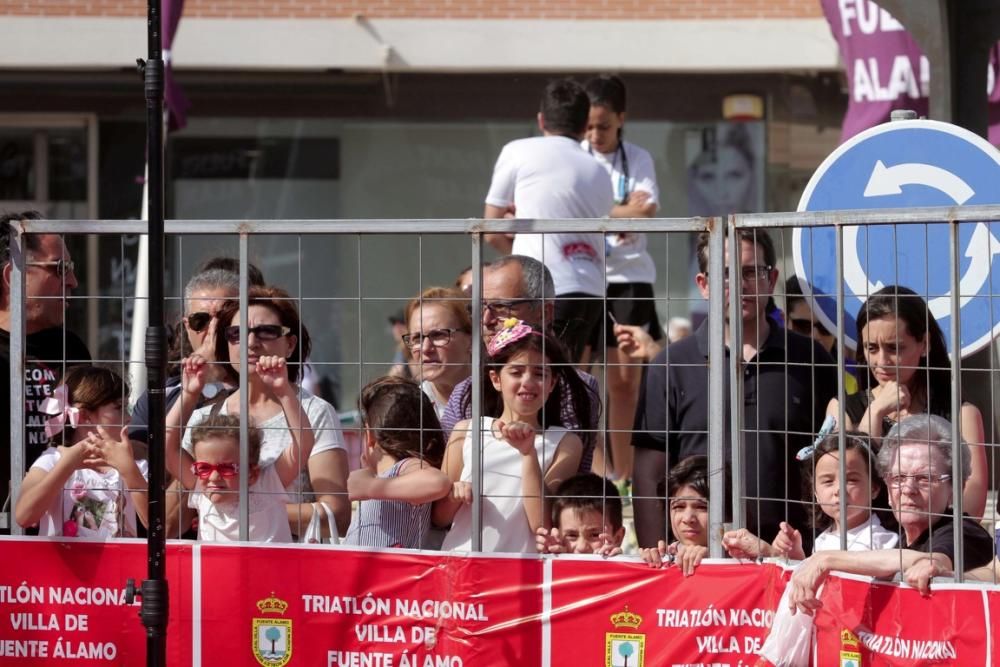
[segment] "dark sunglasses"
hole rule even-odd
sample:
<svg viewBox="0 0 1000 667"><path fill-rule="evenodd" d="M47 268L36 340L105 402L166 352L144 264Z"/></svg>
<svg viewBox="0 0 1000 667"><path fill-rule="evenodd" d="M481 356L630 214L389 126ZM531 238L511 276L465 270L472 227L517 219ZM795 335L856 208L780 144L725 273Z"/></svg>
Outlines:
<svg viewBox="0 0 1000 667"><path fill-rule="evenodd" d="M249 328L246 335L254 334L258 340L265 341L273 341L287 335L291 332L291 328L281 325L277 325L267 324ZM226 327L225 332L225 338L229 343L234 344L239 343L241 331L238 325Z"/></svg>
<svg viewBox="0 0 1000 667"><path fill-rule="evenodd" d="M54 269L55 273L60 277L65 278L67 274L75 272L75 263L71 260L63 259L58 260L42 261L31 261L27 262L27 266L34 266L43 267L47 269Z"/></svg>
<svg viewBox="0 0 1000 667"><path fill-rule="evenodd" d="M224 463L214 464L202 461L196 461L191 466L192 473L200 479L204 480L209 478L213 472L218 472L221 477L228 478L232 478L238 474L239 468L237 463Z"/></svg>
<svg viewBox="0 0 1000 667"><path fill-rule="evenodd" d="M213 317L209 312L195 312L187 316L186 320L190 329L196 332L201 332L207 328Z"/></svg>

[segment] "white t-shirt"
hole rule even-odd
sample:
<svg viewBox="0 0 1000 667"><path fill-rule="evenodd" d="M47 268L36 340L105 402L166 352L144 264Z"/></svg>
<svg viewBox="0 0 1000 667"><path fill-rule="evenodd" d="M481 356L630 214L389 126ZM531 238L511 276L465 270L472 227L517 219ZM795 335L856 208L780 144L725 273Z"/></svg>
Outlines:
<svg viewBox="0 0 1000 667"><path fill-rule="evenodd" d="M515 205L517 218L544 220L550 219L601 218L608 216L613 206L613 195L607 175L574 139L561 136L545 136L515 140L504 147L495 165L486 203L501 208ZM557 295L577 292L594 295L605 294L603 238L600 234L519 234L515 237L512 253L532 257L544 263L552 275Z"/></svg>
<svg viewBox="0 0 1000 667"><path fill-rule="evenodd" d="M877 515L872 514L869 520L852 529L847 530L847 541L848 551L864 551L897 548L899 539L898 534L883 527ZM831 527L817 536L814 542L814 552L833 550L840 550L840 535Z"/></svg>
<svg viewBox="0 0 1000 667"><path fill-rule="evenodd" d="M659 207L659 193L656 178L654 162L648 151L627 141L621 142L622 150L604 154L591 150L589 143L585 140L580 144L609 175L616 202L622 202L629 193L637 191L647 192L650 196L649 201ZM646 235L641 233L606 234L607 283L654 283L656 278L655 264L648 252ZM624 162L627 162L628 178L624 173Z"/></svg>
<svg viewBox="0 0 1000 667"><path fill-rule="evenodd" d="M273 463L260 468L257 480L249 488L249 540L256 542L293 542L286 509L288 499ZM198 510L199 540L213 542L233 542L239 540L239 511L238 494L214 504L203 491L203 482L199 480L194 491L188 496L188 506Z"/></svg>
<svg viewBox="0 0 1000 667"><path fill-rule="evenodd" d="M310 457L334 449L346 449L338 415L332 405L300 388L299 395L300 402L314 433L314 445ZM275 416L255 425L261 432L262 437L261 450L258 464L262 467L272 465L285 449L292 444L292 434L289 429L287 420L283 412L279 411ZM190 429L211 413L212 406L205 406L194 411L185 430L183 438L183 447L189 454L194 455L190 435ZM291 494L311 491L307 471L303 470L299 477L286 487L286 491ZM219 410L219 414L228 414L228 401Z"/></svg>
<svg viewBox="0 0 1000 667"><path fill-rule="evenodd" d="M135 537L137 533L135 506L117 470L111 469L103 471L85 468L74 470L67 481L62 493L57 496L41 518L39 525L39 536L116 537ZM50 473L62 455L59 447L48 447L31 466ZM136 464L144 478L148 478L148 461L139 459Z"/></svg>

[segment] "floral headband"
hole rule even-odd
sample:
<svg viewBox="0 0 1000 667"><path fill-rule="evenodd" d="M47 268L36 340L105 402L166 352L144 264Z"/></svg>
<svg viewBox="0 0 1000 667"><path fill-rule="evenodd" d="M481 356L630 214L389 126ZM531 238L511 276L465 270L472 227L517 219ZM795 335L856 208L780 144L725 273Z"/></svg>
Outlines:
<svg viewBox="0 0 1000 667"><path fill-rule="evenodd" d="M491 358L512 343L522 339L529 335L537 333L532 327L521 320L512 317L504 320L500 331L496 333L487 346L487 352Z"/></svg>
<svg viewBox="0 0 1000 667"><path fill-rule="evenodd" d="M52 396L43 400L39 407L40 411L50 417L45 422L44 430L46 437L51 439L64 430L67 420L73 429L79 425L80 409L69 405L69 397L67 385L63 384L56 388Z"/></svg>

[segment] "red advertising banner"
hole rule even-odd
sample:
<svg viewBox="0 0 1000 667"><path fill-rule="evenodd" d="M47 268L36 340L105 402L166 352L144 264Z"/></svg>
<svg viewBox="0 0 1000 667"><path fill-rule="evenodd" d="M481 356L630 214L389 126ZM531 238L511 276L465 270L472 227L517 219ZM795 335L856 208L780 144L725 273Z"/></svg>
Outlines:
<svg viewBox="0 0 1000 667"><path fill-rule="evenodd" d="M643 563L625 562L614 564L591 558L560 557L552 561L550 630L552 665L604 665L608 667L656 667L667 665L709 665L720 667L752 664L769 628L785 583L781 568L774 565L702 564L691 577L684 577L676 566L653 570Z"/></svg>
<svg viewBox="0 0 1000 667"><path fill-rule="evenodd" d="M924 597L915 589L888 584L872 583L865 579L830 576L821 595L823 606L816 618L817 667L831 665L852 667L936 665L943 664L988 665L986 592L980 588L935 586L930 596Z"/></svg>
<svg viewBox="0 0 1000 667"><path fill-rule="evenodd" d="M81 540L59 541L41 538L31 539L0 537L0 664L12 667L21 665L108 666L143 664L146 648L146 633L138 617L140 601L131 606L125 604L125 583L132 577L138 585L146 576L146 544L139 541L92 542ZM168 548L167 571L170 588L168 661L171 666L184 667L191 665L191 546L173 545Z"/></svg>
<svg viewBox="0 0 1000 667"><path fill-rule="evenodd" d="M245 664L278 667L288 664L333 667L460 667L464 665L517 665L521 667L541 666L542 562L536 558L428 555L402 552L313 547L251 547L202 545L200 552L202 602L197 625L203 665Z"/></svg>
<svg viewBox="0 0 1000 667"><path fill-rule="evenodd" d="M167 662L173 667L212 665L362 667L430 667L603 665L607 667L728 666L752 665L770 627L787 577L781 566L705 561L690 578L674 567L654 570L635 560L569 556L542 559L530 556L460 555L305 546L253 546L170 543L167 554L170 606ZM145 631L138 618L139 602L125 604L124 581L145 578L146 554L143 542L0 538L0 664L15 666L142 665L145 657ZM827 579L816 619L816 666L848 667L936 665L945 664L984 665L1000 653L1000 633L990 632L992 612L1000 613L1000 588L937 584L928 598L909 588L837 574Z"/></svg>

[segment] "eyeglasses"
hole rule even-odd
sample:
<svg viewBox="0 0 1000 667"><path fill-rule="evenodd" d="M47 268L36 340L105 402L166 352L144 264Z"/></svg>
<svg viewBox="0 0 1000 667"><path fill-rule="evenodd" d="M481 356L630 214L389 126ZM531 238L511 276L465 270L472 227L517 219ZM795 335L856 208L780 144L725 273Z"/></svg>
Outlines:
<svg viewBox="0 0 1000 667"><path fill-rule="evenodd" d="M769 276L774 266L768 265L741 266L741 277L743 282L750 282L766 280ZM724 282L728 284L729 280L728 266L724 277ZM707 270L703 275L708 276Z"/></svg>
<svg viewBox="0 0 1000 667"><path fill-rule="evenodd" d="M252 327L247 330L247 336L254 334L261 341L273 341L288 335L292 330L288 327L281 325L266 324ZM235 344L239 342L241 333L239 325L226 327L224 334L227 341L231 344Z"/></svg>
<svg viewBox="0 0 1000 667"><path fill-rule="evenodd" d="M497 318L506 318L510 317L514 314L514 310L521 305L535 303L537 299L524 298L526 299L486 301L482 301L482 309L484 316L487 311L491 311ZM470 315L472 314L472 306L470 305L466 307Z"/></svg>
<svg viewBox="0 0 1000 667"><path fill-rule="evenodd" d="M232 478L238 474L239 468L238 463L222 463L214 464L203 461L196 461L191 466L191 472L200 479L204 480L210 478L213 472L217 472L222 478Z"/></svg>
<svg viewBox="0 0 1000 667"><path fill-rule="evenodd" d="M401 336L404 345L410 348L418 348L422 346L425 339L430 341L433 347L442 347L447 346L450 342L453 334L459 332L464 332L464 330L452 328L445 328L441 329L434 329L424 333L408 333Z"/></svg>
<svg viewBox="0 0 1000 667"><path fill-rule="evenodd" d="M59 277L64 278L70 273L73 273L75 269L75 264L72 260L66 259L58 259L60 260L38 261L31 261L27 262L27 266L50 267L54 267L54 271Z"/></svg>
<svg viewBox="0 0 1000 667"><path fill-rule="evenodd" d="M213 315L207 312L197 312L189 314L186 318L186 320L190 329L196 332L201 332L207 328L213 317Z"/></svg>
<svg viewBox="0 0 1000 667"><path fill-rule="evenodd" d="M933 475L923 474L913 474L909 475L893 475L887 478L887 482L890 487L897 490L911 482L915 483L919 490L923 491L927 491L930 487L932 483L944 482L952 479L950 474Z"/></svg>
<svg viewBox="0 0 1000 667"><path fill-rule="evenodd" d="M790 318L789 322L793 331L805 336L811 336L814 329L819 335L826 336L830 333L822 323L805 318Z"/></svg>

